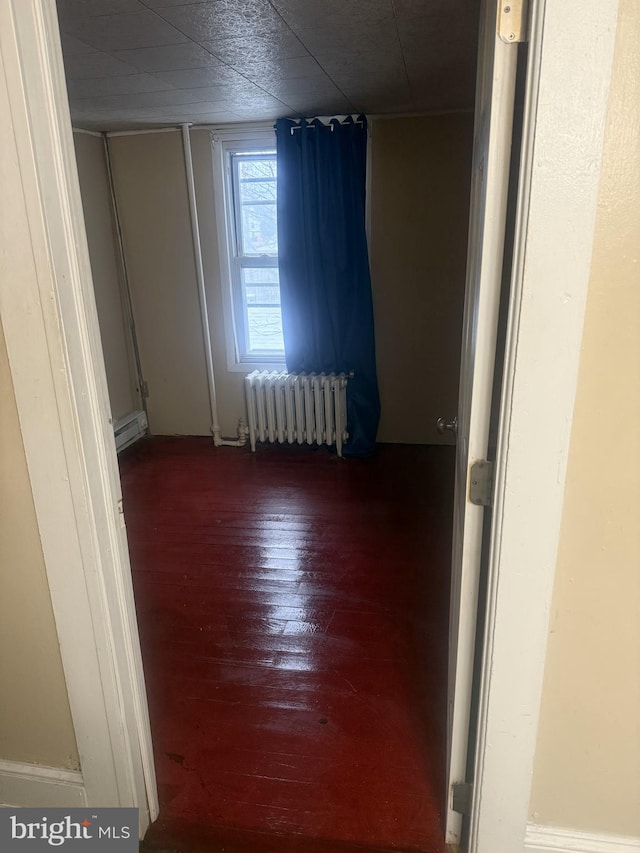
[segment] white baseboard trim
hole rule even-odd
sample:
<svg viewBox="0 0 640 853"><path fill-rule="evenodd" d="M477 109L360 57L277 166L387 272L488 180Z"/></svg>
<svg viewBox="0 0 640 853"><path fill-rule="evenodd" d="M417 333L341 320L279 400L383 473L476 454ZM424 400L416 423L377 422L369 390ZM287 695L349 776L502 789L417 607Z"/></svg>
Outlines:
<svg viewBox="0 0 640 853"><path fill-rule="evenodd" d="M81 807L87 805L85 788L81 772L30 764L0 760L0 805L18 807Z"/></svg>
<svg viewBox="0 0 640 853"><path fill-rule="evenodd" d="M525 839L525 853L640 853L640 838L604 834L586 833L575 830L538 825L530 823L527 827Z"/></svg>

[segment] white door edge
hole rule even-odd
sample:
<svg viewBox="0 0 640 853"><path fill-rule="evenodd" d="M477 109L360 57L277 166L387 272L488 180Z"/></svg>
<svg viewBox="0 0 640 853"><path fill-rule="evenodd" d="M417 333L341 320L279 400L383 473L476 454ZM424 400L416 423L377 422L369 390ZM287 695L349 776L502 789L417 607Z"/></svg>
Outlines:
<svg viewBox="0 0 640 853"><path fill-rule="evenodd" d="M532 21L515 254L503 384L489 566L489 575L469 851L473 853L512 853L523 849L527 826L545 660L548 625L564 496L564 488L589 276L618 3L595 0L566 0L562 4L532 0Z"/></svg>
<svg viewBox="0 0 640 853"><path fill-rule="evenodd" d="M518 44L503 42L498 35L499 3L495 0L485 0L481 3L470 207L458 412L449 632L448 735L445 840L450 843L460 843L462 836L463 818L453 807L453 785L467 781L468 747L475 665L477 618L485 508L472 504L468 497L471 464L487 457L502 284L506 223L508 204Z"/></svg>
<svg viewBox="0 0 640 853"><path fill-rule="evenodd" d="M4 120L0 133L0 152L5 168L3 176L3 275L0 281L0 310L44 557L88 805L139 807L141 833L158 812L152 749L124 525L121 511L119 478L79 188L54 0L0 0L0 95Z"/></svg>

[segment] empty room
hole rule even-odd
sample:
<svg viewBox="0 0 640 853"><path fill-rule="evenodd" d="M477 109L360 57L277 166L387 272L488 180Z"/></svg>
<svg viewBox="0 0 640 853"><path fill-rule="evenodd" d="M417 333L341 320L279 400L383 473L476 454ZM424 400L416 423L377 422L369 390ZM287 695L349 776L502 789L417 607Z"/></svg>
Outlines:
<svg viewBox="0 0 640 853"><path fill-rule="evenodd" d="M491 853L637 850L638 840L637 659L637 479L633 440L612 440L606 412L633 426L638 421L637 365L638 54L640 18L633 0L493 3L453 10L437 0L311 3L280 0L0 0L0 461L0 830L2 850L36 831L51 844L73 834L151 853L307 851L314 853Z"/></svg>
<svg viewBox="0 0 640 853"><path fill-rule="evenodd" d="M123 497L160 809L145 841L150 849L254 851L441 851L459 832L460 807L447 796L452 770L450 596L456 460L455 453L470 210L480 6L472 3L462 19L448 4L392 0L358 3L275 0L180 2L173 0L58 0L57 6L76 157Z"/></svg>

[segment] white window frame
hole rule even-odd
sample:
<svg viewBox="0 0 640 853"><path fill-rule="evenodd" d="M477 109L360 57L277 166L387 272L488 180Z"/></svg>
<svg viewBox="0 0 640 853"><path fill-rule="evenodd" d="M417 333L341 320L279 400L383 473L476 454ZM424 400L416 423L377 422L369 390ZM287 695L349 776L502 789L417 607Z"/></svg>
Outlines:
<svg viewBox="0 0 640 853"><path fill-rule="evenodd" d="M231 127L212 131L214 159L214 187L224 322L227 365L228 371L248 373L256 369L283 369L285 365L285 353L245 354L242 330L246 328L246 317L238 317L239 310L245 311L246 307L241 296L241 261L237 247L237 225L234 201L234 181L231 166L231 155L235 153L246 153L275 150L276 138L272 125L260 125L249 128L235 129ZM272 266L273 263L256 258L256 265ZM239 335L240 323L243 327Z"/></svg>

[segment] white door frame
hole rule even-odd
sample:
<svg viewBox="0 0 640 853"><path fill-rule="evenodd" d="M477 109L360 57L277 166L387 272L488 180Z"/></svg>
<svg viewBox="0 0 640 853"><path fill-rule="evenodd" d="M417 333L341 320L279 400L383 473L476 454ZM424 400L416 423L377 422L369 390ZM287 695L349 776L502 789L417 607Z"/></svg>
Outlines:
<svg viewBox="0 0 640 853"><path fill-rule="evenodd" d="M78 180L54 0L0 0L0 174L3 197L0 207L0 311L66 681L81 766L83 797L88 805L139 807L141 834L157 813L154 767L113 433ZM65 802L62 789L57 802Z"/></svg>
<svg viewBox="0 0 640 853"><path fill-rule="evenodd" d="M508 203L518 45L504 42L496 32L502 0L482 0L480 11L478 55L467 260L458 402L449 621L449 679L447 695L447 809L445 821L445 840L452 845L460 842L463 825L462 816L454 808L453 786L466 781L476 648L476 632L485 521L483 507L471 503L468 498L471 464L487 458L499 319Z"/></svg>
<svg viewBox="0 0 640 853"><path fill-rule="evenodd" d="M550 609L564 499L564 489L590 267L617 16L618 0L532 0L529 57L513 267L500 416L489 561L489 571L469 848L472 853L519 853L525 849Z"/></svg>
<svg viewBox="0 0 640 853"><path fill-rule="evenodd" d="M9 118L0 124L0 174L2 178L0 308L80 757L87 803L98 805L140 805L142 829L157 812L151 745L105 378L68 111L54 0L0 0L0 111ZM524 850L548 624L590 261L617 10L617 0L533 0L530 67L518 212L518 232L509 321L492 528L488 595L470 848L473 853L515 853Z"/></svg>

